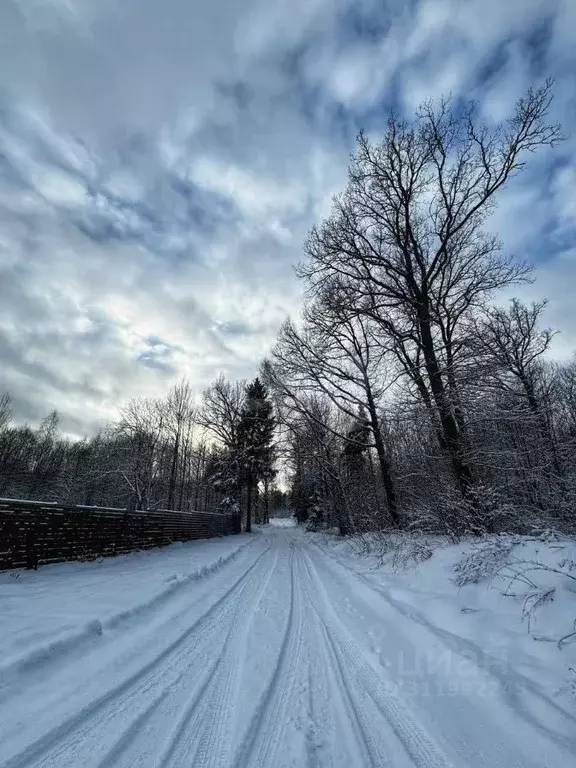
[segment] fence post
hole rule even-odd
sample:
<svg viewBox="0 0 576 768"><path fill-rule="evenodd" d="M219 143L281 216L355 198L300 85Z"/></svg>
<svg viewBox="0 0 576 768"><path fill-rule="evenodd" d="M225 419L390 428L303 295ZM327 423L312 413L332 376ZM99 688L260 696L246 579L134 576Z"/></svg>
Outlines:
<svg viewBox="0 0 576 768"><path fill-rule="evenodd" d="M26 537L25 541L26 553L26 569L32 569L37 570L38 563L37 540L35 518L31 516L30 523L26 530Z"/></svg>

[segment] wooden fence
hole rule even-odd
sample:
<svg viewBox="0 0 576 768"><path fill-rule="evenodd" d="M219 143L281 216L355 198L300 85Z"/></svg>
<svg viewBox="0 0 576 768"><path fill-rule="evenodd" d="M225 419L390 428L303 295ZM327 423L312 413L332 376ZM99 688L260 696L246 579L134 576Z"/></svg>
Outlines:
<svg viewBox="0 0 576 768"><path fill-rule="evenodd" d="M240 533L239 517L219 514L163 510L133 511L122 509L79 506L64 506L56 503L0 499L0 570L24 567L35 568L39 565L72 560L86 560L167 545L172 542Z"/></svg>

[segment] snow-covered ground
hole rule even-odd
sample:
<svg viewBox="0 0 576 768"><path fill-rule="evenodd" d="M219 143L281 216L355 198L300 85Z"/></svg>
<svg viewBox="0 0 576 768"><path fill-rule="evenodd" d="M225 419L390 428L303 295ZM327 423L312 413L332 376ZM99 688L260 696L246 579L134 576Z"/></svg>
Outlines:
<svg viewBox="0 0 576 768"><path fill-rule="evenodd" d="M88 564L57 565L30 572L0 575L0 767L112 768L116 766L274 768L449 767L572 768L576 762L576 715L571 697L556 695L556 684L567 671L572 645L560 652L550 643L533 641L520 619L517 607L485 585L473 584L457 589L450 583L458 548L442 549L418 567L395 573L350 553L349 545L283 525L253 534L185 545Z"/></svg>
<svg viewBox="0 0 576 768"><path fill-rule="evenodd" d="M543 693L576 712L576 654L576 541L547 534L536 536L499 535L452 545L413 535L394 537L346 539L312 533L311 539L377 591L394 607L437 636L441 636L453 649L460 649L485 665L492 663L502 666L510 673L519 672L538 686ZM363 548L379 554L357 556ZM390 546L400 538L400 547Z"/></svg>

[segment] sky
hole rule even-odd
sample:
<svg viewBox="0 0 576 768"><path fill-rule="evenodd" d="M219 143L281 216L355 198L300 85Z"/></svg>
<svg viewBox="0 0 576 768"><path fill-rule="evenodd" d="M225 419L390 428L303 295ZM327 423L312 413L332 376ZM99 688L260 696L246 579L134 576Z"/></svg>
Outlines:
<svg viewBox="0 0 576 768"><path fill-rule="evenodd" d="M555 78L554 117L562 123L566 141L534 157L531 167L506 190L493 222L507 250L537 265L535 284L514 291L526 299L549 298L547 322L563 331L555 340L554 355L568 358L576 347L576 134L576 2L568 0L212 0L4 0L0 5L0 390L12 394L15 419L36 423L54 408L60 412L62 430L72 435L92 434L131 397L162 395L184 375L199 392L220 373L232 378L253 376L287 314L297 312L303 296L293 270L309 227L329 212L331 198L345 183L348 158L359 128L381 134L390 108L409 118L422 100L446 94L476 100L487 122L502 120L529 85Z"/></svg>

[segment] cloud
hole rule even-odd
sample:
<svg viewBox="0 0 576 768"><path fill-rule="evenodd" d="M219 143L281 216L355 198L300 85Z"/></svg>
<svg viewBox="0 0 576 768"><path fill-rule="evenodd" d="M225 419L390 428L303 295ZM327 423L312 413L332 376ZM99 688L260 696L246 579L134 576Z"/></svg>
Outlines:
<svg viewBox="0 0 576 768"><path fill-rule="evenodd" d="M148 336L144 341L143 349L137 355L137 360L143 365L151 369L170 374L176 374L178 369L175 363L175 357L176 353L181 352L181 348L175 346L168 343L156 336Z"/></svg>
<svg viewBox="0 0 576 768"><path fill-rule="evenodd" d="M0 8L0 389L13 393L17 419L37 422L54 407L61 412L63 428L74 435L96 430L131 396L160 395L179 377L186 374L199 391L220 372L232 377L253 375L285 316L298 310L302 292L292 272L308 228L329 211L331 196L345 184L348 155L360 126L379 134L390 106L409 116L421 100L451 90L455 98L476 97L486 120L500 120L526 85L550 75L556 78L555 112L570 136L576 122L576 97L573 93L575 5L568 1L434 0L262 0L201 2L197 0L38 0L8 0ZM493 223L508 249L540 265L537 279L526 295L548 295L551 323L564 327L561 355L571 349L576 329L568 280L575 277L574 218L576 142L571 138L557 150L537 157L531 169L506 191Z"/></svg>

